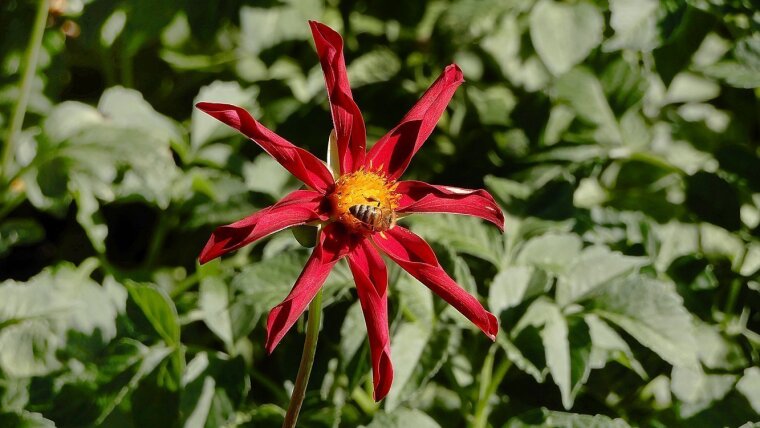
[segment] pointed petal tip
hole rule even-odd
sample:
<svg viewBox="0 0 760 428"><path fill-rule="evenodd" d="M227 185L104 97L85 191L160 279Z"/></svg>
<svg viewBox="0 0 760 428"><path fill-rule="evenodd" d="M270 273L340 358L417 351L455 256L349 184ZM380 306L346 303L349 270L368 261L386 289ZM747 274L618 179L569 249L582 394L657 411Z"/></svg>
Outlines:
<svg viewBox="0 0 760 428"><path fill-rule="evenodd" d="M320 22L315 20L309 20L308 22L313 34L318 33L322 36L324 36L322 33L323 31L332 34L336 35L342 39L342 36L326 24Z"/></svg>
<svg viewBox="0 0 760 428"><path fill-rule="evenodd" d="M274 351L277 345L270 342L268 336L267 339L265 343L265 351L268 356L271 355Z"/></svg>
<svg viewBox="0 0 760 428"><path fill-rule="evenodd" d="M502 212L500 209L498 214L499 216L499 222L495 224L499 230L502 235L505 231L505 220Z"/></svg>
<svg viewBox="0 0 760 428"><path fill-rule="evenodd" d="M214 231L202 250L198 258L200 264L202 265L224 254L225 252L220 250L218 243L215 238L217 231L222 227L217 227Z"/></svg>
<svg viewBox="0 0 760 428"><path fill-rule="evenodd" d="M390 355L390 350L389 346L386 346L381 355L378 367L378 374L377 378L373 379L373 398L376 403L384 399L387 395L391 387L394 373Z"/></svg>
<svg viewBox="0 0 760 428"><path fill-rule="evenodd" d="M452 82L464 82L464 78L463 73L460 67L456 63L452 63L445 68L444 72L447 78Z"/></svg>
<svg viewBox="0 0 760 428"><path fill-rule="evenodd" d="M214 103L202 101L196 103L194 106L200 110L205 112L213 110L212 106L216 103Z"/></svg>
<svg viewBox="0 0 760 428"><path fill-rule="evenodd" d="M486 335L490 339L495 342L496 340L496 335L498 334L499 324L497 319L491 312L486 312L487 316L488 322L487 330L483 330Z"/></svg>
<svg viewBox="0 0 760 428"><path fill-rule="evenodd" d="M267 318L266 329L265 347L264 345L266 355L271 355L287 331L287 329L278 333L273 332L275 322L277 317L278 309L280 305L273 307Z"/></svg>

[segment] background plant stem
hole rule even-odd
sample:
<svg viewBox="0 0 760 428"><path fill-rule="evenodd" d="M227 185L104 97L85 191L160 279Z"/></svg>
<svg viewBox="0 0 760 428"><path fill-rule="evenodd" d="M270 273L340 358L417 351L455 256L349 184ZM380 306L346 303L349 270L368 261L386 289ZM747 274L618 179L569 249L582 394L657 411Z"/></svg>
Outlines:
<svg viewBox="0 0 760 428"><path fill-rule="evenodd" d="M2 153L2 177L10 177L9 170L14 150L15 140L22 127L37 66L38 59L48 14L49 0L38 0L38 7L29 42L19 70L23 73L18 100L13 111L10 125L7 131L5 142Z"/></svg>
<svg viewBox="0 0 760 428"><path fill-rule="evenodd" d="M474 417L471 428L486 428L488 417L490 413L490 399L496 392L501 382L511 366L511 361L505 357L501 359L495 371L493 369L494 362L498 346L494 344L486 357L481 374L479 397L476 405Z"/></svg>
<svg viewBox="0 0 760 428"><path fill-rule="evenodd" d="M296 426L297 419L305 396L306 389L312 368L317 344L322 308L322 290L320 290L309 305L309 316L306 328L306 335L303 352L292 395L282 427L285 428L292 428Z"/></svg>

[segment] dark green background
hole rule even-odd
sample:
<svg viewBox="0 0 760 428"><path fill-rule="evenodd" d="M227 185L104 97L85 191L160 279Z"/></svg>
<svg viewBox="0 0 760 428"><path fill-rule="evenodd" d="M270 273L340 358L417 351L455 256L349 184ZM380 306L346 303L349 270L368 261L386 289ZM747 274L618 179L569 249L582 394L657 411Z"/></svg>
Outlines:
<svg viewBox="0 0 760 428"><path fill-rule="evenodd" d="M390 270L390 312L395 381L387 399L373 403L366 331L348 268L340 263L326 285L325 313L315 365L301 419L303 426L439 427L626 427L732 427L760 419L760 156L760 31L760 16L751 0L611 0L607 1L437 0L427 2L70 0L49 17L26 118L0 185L0 372L0 426L216 427L280 426L304 341L299 323L270 357L264 354L264 316L289 291L308 254L287 231L200 268L195 259L212 230L269 205L299 184L257 147L191 107L198 100L237 103L290 141L324 158L331 125L323 79L306 20L319 19L342 33L354 96L364 115L370 144L393 127L449 62L460 64L466 80L404 178L490 190L507 214L505 235L481 220L442 215L412 216L402 222L430 241L447 271L500 317L501 332L493 345L466 320L397 267ZM6 0L0 3L0 133L3 143L19 93L20 69L37 2Z"/></svg>

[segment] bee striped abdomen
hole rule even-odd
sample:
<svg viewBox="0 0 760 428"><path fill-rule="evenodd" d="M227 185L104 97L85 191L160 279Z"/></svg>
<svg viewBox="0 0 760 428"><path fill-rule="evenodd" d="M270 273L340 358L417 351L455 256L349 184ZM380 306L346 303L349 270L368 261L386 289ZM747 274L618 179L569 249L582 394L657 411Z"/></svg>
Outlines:
<svg viewBox="0 0 760 428"><path fill-rule="evenodd" d="M354 205L349 208L349 213L367 229L373 232L382 232L394 227L396 217L394 211L389 209L384 209L381 207L371 205L360 204Z"/></svg>
<svg viewBox="0 0 760 428"><path fill-rule="evenodd" d="M368 225L373 225L377 217L381 215L380 208L368 205L355 205L349 208L349 212L359 221Z"/></svg>

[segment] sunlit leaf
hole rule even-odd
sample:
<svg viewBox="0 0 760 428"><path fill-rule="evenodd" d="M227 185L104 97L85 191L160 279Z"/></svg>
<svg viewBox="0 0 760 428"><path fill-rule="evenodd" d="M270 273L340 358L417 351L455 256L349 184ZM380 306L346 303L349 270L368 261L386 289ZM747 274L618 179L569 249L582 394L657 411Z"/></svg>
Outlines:
<svg viewBox="0 0 760 428"><path fill-rule="evenodd" d="M561 75L583 60L601 42L604 25L604 20L598 9L590 3L580 2L573 4L560 3L550 0L542 0L535 5L531 13L530 26L531 40L539 56L550 71L556 76Z"/></svg>
<svg viewBox="0 0 760 428"><path fill-rule="evenodd" d="M677 366L693 367L697 366L697 343L694 336L689 312L684 308L682 298L676 293L672 284L642 277L631 277L612 281L597 289L592 301L599 315L617 325L645 346L649 348L670 364Z"/></svg>
<svg viewBox="0 0 760 428"><path fill-rule="evenodd" d="M371 423L366 426L368 428L400 428L409 426L413 426L417 428L440 428L439 424L429 416L422 412L415 409L399 408L392 411L378 413L373 419Z"/></svg>
<svg viewBox="0 0 760 428"><path fill-rule="evenodd" d="M101 286L88 278L94 266L88 262L77 268L67 263L47 269L26 283L22 283L10 280L0 284L0 344L0 366L6 374L19 377L43 375L60 367L56 353L67 346L67 340L78 334L89 337L93 347L97 347L110 340L116 335L116 317L123 308L125 295L119 285L113 284L109 287Z"/></svg>
<svg viewBox="0 0 760 428"><path fill-rule="evenodd" d="M602 246L587 247L568 267L566 271L560 274L557 286L557 303L565 305L578 300L592 293L597 288L622 275L629 273L634 269L645 264L645 260L640 258L632 257L613 252Z"/></svg>
<svg viewBox="0 0 760 428"><path fill-rule="evenodd" d="M170 346L180 346L180 327L176 307L167 294L162 290L152 285L133 284L129 284L128 288L130 296L141 310L152 326L161 338Z"/></svg>

